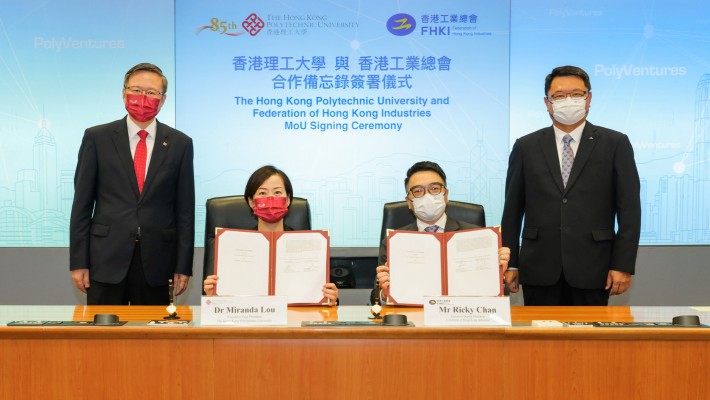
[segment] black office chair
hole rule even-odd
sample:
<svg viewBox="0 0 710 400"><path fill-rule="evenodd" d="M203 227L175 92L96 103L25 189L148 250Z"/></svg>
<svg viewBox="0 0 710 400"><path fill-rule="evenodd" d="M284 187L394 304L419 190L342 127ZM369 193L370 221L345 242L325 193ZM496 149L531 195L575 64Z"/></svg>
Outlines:
<svg viewBox="0 0 710 400"><path fill-rule="evenodd" d="M387 229L397 229L415 222L416 218L409 209L406 201L398 201L384 204L381 234L380 241L385 240ZM447 216L454 219L470 223L481 227L485 227L485 213L482 205L457 201L449 201L447 205L446 212Z"/></svg>
<svg viewBox="0 0 710 400"><path fill-rule="evenodd" d="M203 270L203 278L212 275L214 271L214 252L215 228L254 229L257 225L257 220L247 202L243 196L227 196L208 199L206 203L205 242ZM307 200L299 197L293 197L287 214L284 223L295 230L311 230L310 208Z"/></svg>
<svg viewBox="0 0 710 400"><path fill-rule="evenodd" d="M385 239L388 229L398 229L415 222L416 218L409 209L406 201L399 201L384 204L380 243L382 243ZM446 211L447 217L453 218L457 220L467 222L481 227L485 227L485 213L482 205L457 201L448 201ZM375 278L374 288L371 293L370 299L370 303L373 304L381 299L375 297L379 292L379 286Z"/></svg>

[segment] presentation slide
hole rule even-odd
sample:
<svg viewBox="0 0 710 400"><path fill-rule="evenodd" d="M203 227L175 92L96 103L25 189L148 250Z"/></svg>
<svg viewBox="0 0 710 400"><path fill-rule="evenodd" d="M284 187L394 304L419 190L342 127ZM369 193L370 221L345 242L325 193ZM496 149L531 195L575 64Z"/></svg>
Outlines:
<svg viewBox="0 0 710 400"><path fill-rule="evenodd" d="M420 159L438 162L447 174L449 198L484 204L490 222L500 221L508 147L509 9L507 2L411 2L404 10L398 2L309 2L295 1L219 2L178 1L176 7L176 125L195 138L196 186L202 198L243 193L248 176L261 165L272 164L289 174L296 195L310 200L313 228L330 230L333 246L378 246L384 202L405 200L404 178L408 168Z"/></svg>
<svg viewBox="0 0 710 400"><path fill-rule="evenodd" d="M313 229L328 229L333 247L378 247L384 203L405 199L405 172L415 161L432 160L446 171L450 199L483 204L488 225L500 223L509 150L517 138L551 124L544 103L544 78L555 66L571 64L584 68L590 74L593 97L588 121L629 135L642 181L642 245L710 244L710 7L705 2L633 0L623 2L591 1L582 4L566 1L356 1L216 1L161 0L149 1L32 0L3 4L0 15L0 247L67 247L74 171L84 129L125 117L121 94L124 72L141 61L160 65L169 81L166 104L157 118L194 138L196 195L196 246L204 244L205 201L212 197L242 194L249 175L263 165L274 165L290 175L296 196L309 199Z"/></svg>

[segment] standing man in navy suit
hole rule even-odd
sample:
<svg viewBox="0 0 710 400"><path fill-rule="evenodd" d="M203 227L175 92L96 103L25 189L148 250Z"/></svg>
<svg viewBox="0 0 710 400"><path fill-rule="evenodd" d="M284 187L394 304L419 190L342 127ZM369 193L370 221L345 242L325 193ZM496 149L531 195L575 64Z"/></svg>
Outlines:
<svg viewBox="0 0 710 400"><path fill-rule="evenodd" d="M525 305L607 305L609 296L623 293L629 289L634 272L640 233L641 210L640 205L640 184L631 143L625 134L593 125L586 120L592 98L590 79L586 72L578 67L563 66L554 69L545 79L545 103L554 125L519 138L511 151L507 175L502 226L503 245L511 248L511 259L505 276L510 292L517 292L522 284Z"/></svg>
<svg viewBox="0 0 710 400"><path fill-rule="evenodd" d="M131 68L124 76L123 97L128 116L110 123L89 128L85 132L79 152L74 182L75 190L70 223L70 270L75 286L87 295L87 305L167 305L169 301L169 279L174 279L175 293L180 294L185 290L192 272L194 244L194 204L193 141L185 134L157 121L156 116L165 102L168 82L159 67L143 62Z"/></svg>

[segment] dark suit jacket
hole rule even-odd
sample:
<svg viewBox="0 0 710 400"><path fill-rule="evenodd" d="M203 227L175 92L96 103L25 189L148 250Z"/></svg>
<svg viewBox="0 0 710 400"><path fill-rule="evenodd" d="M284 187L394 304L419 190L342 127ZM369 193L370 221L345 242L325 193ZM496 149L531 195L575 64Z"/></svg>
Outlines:
<svg viewBox="0 0 710 400"><path fill-rule="evenodd" d="M510 154L502 222L503 245L511 249L510 268L519 268L519 282L523 284L547 286L556 283L563 270L566 281L574 288L599 289L605 286L609 269L634 273L640 233L640 184L631 144L626 135L586 122L568 182L567 188L563 188L560 166L553 128L548 127L527 135L517 140ZM618 230L614 232L617 218ZM522 246L519 241L522 234Z"/></svg>
<svg viewBox="0 0 710 400"><path fill-rule="evenodd" d="M74 182L75 190L70 223L70 269L89 268L91 280L113 284L118 283L126 276L132 256L139 226L142 261L148 283L152 286L166 285L175 272L191 276L194 246L194 209L195 205L192 140L185 134L162 123L157 123L156 138L142 194L138 190L129 143L126 118L87 129L80 148Z"/></svg>
<svg viewBox="0 0 710 400"><path fill-rule="evenodd" d="M447 217L447 221L444 228L445 232L464 230L469 229L479 228L479 226ZM386 237L381 243L379 254L378 266L386 263L387 257ZM416 222L415 222L398 229L396 230L414 231L418 231L418 227ZM375 276L375 289L371 290L370 303L374 305L375 294L375 290L377 287L377 279Z"/></svg>

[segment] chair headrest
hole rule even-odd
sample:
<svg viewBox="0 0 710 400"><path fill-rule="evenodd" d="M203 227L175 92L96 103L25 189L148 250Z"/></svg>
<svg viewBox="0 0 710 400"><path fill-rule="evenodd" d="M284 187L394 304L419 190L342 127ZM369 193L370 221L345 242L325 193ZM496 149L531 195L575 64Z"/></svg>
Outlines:
<svg viewBox="0 0 710 400"><path fill-rule="evenodd" d="M399 201L384 204L382 228L380 241L384 240L387 229L397 229L413 223L417 220L409 209L406 201ZM483 206L478 204L456 201L449 201L447 205L446 212L448 217L461 221L467 222L482 227L486 226L485 221L485 214Z"/></svg>

